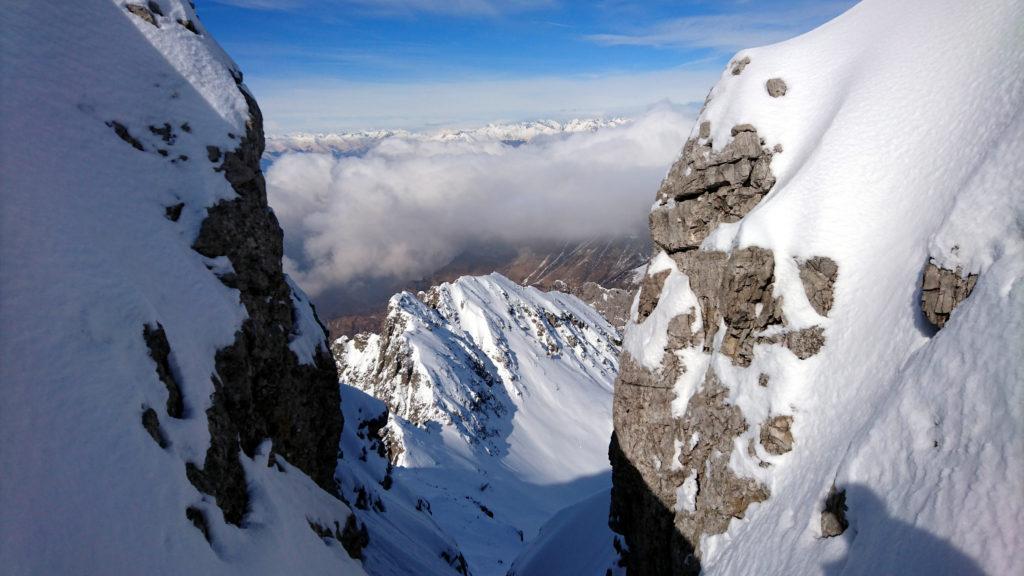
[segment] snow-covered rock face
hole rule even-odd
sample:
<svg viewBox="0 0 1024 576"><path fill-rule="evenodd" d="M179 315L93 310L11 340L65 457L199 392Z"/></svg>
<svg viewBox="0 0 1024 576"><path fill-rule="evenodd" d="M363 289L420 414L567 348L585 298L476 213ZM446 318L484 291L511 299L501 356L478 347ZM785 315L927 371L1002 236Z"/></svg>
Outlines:
<svg viewBox="0 0 1024 576"><path fill-rule="evenodd" d="M341 380L385 401L393 415L428 431L432 424L455 429L466 441L496 455L506 455L513 420L524 407L556 397L563 401L578 393L593 392L597 398L611 394L610 384L617 371L618 333L595 311L571 295L521 287L498 274L481 277L464 277L451 284L442 284L416 297L406 291L392 297L381 335L361 335L336 341L334 347ZM582 430L574 433L589 442Z"/></svg>
<svg viewBox="0 0 1024 576"><path fill-rule="evenodd" d="M395 480L424 496L433 519L457 540L473 574L505 574L513 558L556 510L608 485L607 439L611 432L612 383L618 368L618 333L601 315L572 295L521 287L501 275L493 274L443 284L417 296L404 292L392 298L382 334L341 338L333 345L342 381L383 400L392 414L380 437L393 463Z"/></svg>
<svg viewBox="0 0 1024 576"><path fill-rule="evenodd" d="M117 572L122 573L279 573L283 571L361 573L351 535L359 527L338 495L335 473L342 421L337 384L323 330L305 296L282 274L282 232L267 202L259 160L263 150L261 115L237 68L205 31L189 3L181 0L16 3L4 9L8 31L2 37L3 98L0 102L0 153L4 186L0 248L4 267L0 297L2 324L0 375L7 395L0 425L6 467L1 495L0 554L11 573ZM338 527L322 539L312 526Z"/></svg>
<svg viewBox="0 0 1024 576"><path fill-rule="evenodd" d="M614 413L612 524L627 540L629 568L641 574L780 574L895 572L902 573L1010 573L1024 565L1014 526L1024 509L1019 496L1024 475L1022 361L1015 349L994 342L1019 342L1024 329L1024 246L1019 188L1011 175L1024 168L1024 51L1021 3L887 2L867 0L818 30L779 45L738 53L713 89L679 161L666 176L651 215L652 238L660 251L649 266L626 333Z"/></svg>

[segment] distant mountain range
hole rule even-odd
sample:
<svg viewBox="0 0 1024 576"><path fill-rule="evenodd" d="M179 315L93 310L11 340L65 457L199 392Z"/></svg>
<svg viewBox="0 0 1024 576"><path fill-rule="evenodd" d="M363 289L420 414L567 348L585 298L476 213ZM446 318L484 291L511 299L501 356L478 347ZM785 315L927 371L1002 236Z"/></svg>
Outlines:
<svg viewBox="0 0 1024 576"><path fill-rule="evenodd" d="M514 123L492 123L482 127L465 129L441 129L433 131L377 130L333 133L299 133L267 136L265 154L271 158L290 152L322 153L343 156L361 154L383 140L393 138L421 141L461 142L500 142L515 146L540 139L563 137L575 133L590 132L626 124L631 120L619 117L611 118L591 118L573 119L566 121L544 120Z"/></svg>

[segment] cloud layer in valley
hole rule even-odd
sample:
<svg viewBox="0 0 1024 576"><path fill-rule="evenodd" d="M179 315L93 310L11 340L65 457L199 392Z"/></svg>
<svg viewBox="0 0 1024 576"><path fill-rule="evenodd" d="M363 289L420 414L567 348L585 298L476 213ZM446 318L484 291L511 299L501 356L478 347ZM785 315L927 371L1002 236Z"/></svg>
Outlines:
<svg viewBox="0 0 1024 576"><path fill-rule="evenodd" d="M287 269L313 297L325 297L351 283L376 278L416 279L436 270L465 248L484 241L580 240L594 237L646 233L646 219L657 185L680 150L693 122L691 112L662 103L623 126L511 146L496 140L471 142L391 137L357 157L336 157L328 154L288 153L276 160L267 171L269 199L285 231Z"/></svg>

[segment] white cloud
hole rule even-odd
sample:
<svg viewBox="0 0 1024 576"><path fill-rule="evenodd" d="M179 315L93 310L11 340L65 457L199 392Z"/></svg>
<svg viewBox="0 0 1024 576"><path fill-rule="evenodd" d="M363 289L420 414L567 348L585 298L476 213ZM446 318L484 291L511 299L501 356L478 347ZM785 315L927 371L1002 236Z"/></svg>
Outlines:
<svg viewBox="0 0 1024 576"><path fill-rule="evenodd" d="M287 154L276 161L267 172L269 199L285 231L288 269L314 297L368 278L415 279L436 270L465 247L484 240L582 239L601 234L645 233L647 215L658 185L689 132L693 118L677 109L662 103L625 126L515 147L492 141L481 143L428 141L390 137L361 157L336 158L321 154Z"/></svg>

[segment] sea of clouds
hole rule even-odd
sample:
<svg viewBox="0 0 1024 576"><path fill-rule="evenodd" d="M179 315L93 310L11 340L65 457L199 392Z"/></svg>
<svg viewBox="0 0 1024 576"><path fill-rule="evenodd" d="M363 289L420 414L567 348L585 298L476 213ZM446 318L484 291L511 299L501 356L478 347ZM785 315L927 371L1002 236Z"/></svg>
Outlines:
<svg viewBox="0 0 1024 576"><path fill-rule="evenodd" d="M577 240L646 233L647 216L658 185L691 131L693 110L664 103L654 106L624 125L513 146L498 140L471 142L387 137L356 157L316 153L284 153L267 168L268 198L285 232L285 268L314 299L325 298L355 282L386 278L403 280L420 278L442 267L465 248L483 241Z"/></svg>

